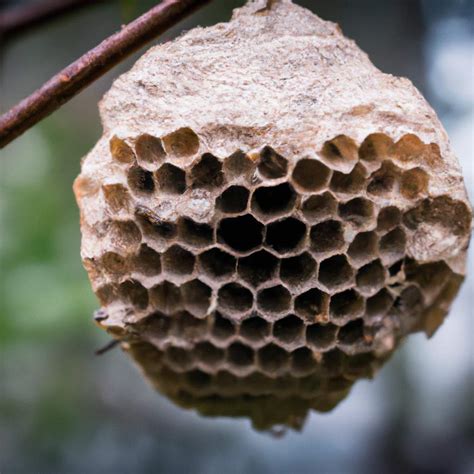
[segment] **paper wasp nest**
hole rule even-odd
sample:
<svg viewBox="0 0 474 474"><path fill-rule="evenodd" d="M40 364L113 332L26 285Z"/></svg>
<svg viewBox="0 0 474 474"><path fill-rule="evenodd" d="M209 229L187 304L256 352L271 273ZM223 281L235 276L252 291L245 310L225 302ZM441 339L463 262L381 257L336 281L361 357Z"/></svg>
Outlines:
<svg viewBox="0 0 474 474"><path fill-rule="evenodd" d="M102 307L95 317L136 358L158 387L182 403L220 412L216 397L244 400L250 395L265 403L272 399L307 400L297 410L330 408L342 398L357 377L370 375L409 332L423 330L431 335L442 322L462 280L472 218L459 166L436 114L408 80L380 73L353 41L344 38L338 27L285 0L266 10L256 1L236 11L231 22L204 29L196 28L173 42L152 48L114 84L100 105L105 133L84 161L74 188L81 211L82 258ZM233 411L251 416L251 410L234 402Z"/></svg>

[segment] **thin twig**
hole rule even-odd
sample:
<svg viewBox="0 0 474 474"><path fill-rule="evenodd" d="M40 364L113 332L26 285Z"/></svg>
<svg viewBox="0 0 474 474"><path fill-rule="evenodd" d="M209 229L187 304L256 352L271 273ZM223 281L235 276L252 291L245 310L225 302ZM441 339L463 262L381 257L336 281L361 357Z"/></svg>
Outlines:
<svg viewBox="0 0 474 474"><path fill-rule="evenodd" d="M99 356L104 354L108 352L120 344L120 341L118 340L111 340L111 341L107 343L102 347L99 349L95 351L95 355Z"/></svg>
<svg viewBox="0 0 474 474"><path fill-rule="evenodd" d="M30 3L0 10L0 37L3 43L7 41L29 29L40 25L46 22L68 13L74 12L85 7L101 3L108 0L44 0L40 2Z"/></svg>
<svg viewBox="0 0 474 474"><path fill-rule="evenodd" d="M164 32L192 12L211 0L164 0L160 3L88 52L49 80L43 86L0 117L0 149L44 118L49 115L91 83L125 58L148 42Z"/></svg>

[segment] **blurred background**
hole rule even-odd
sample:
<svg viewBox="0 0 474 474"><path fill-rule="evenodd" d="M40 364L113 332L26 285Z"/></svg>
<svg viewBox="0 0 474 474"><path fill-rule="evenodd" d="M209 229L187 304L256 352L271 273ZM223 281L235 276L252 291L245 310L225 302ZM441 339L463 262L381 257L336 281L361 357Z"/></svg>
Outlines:
<svg viewBox="0 0 474 474"><path fill-rule="evenodd" d="M120 73L130 68L143 50L92 85L72 101L2 151L0 162L0 472L83 473L317 473L474 473L474 432L473 329L474 255L471 251L468 277L445 323L429 342L423 335L412 336L373 381L358 381L350 396L329 414L312 413L301 433L289 432L282 440L254 431L247 420L202 418L194 412L181 410L152 389L120 349L98 357L93 353L110 339L93 325L91 315L97 304L79 257L80 238L78 212L71 188L82 158L102 134L96 103ZM470 0L296 0L324 18L339 23L347 36L352 37L382 71L410 78L433 105L447 129L462 166L470 195L474 193L474 2ZM9 40L0 38L0 107L3 112L73 60L156 2L149 0L111 0L92 5ZM244 0L216 0L161 38L161 42L197 25L211 25L230 18L232 9L243 4ZM2 1L1 8L28 2Z"/></svg>

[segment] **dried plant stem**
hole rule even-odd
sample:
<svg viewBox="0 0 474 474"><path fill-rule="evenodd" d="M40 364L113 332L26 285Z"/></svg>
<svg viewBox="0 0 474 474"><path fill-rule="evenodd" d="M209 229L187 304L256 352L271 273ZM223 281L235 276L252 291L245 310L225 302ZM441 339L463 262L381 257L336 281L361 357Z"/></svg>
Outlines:
<svg viewBox="0 0 474 474"><path fill-rule="evenodd" d="M0 148L2 148L44 118L49 115L110 69L146 43L164 32L199 7L209 2L209 0L165 0L111 36L54 76L40 88L0 117Z"/></svg>

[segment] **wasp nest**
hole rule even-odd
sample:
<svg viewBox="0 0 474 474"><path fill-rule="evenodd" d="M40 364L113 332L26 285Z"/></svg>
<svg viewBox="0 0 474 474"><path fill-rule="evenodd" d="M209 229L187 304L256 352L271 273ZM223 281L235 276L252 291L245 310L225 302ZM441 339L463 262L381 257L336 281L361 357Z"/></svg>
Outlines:
<svg viewBox="0 0 474 474"><path fill-rule="evenodd" d="M287 0L280 0L268 11L255 1L236 11L231 22L206 29L195 29L175 41L150 49L127 74L119 77L100 105L105 134L84 161L74 189L81 209L82 258L102 307L95 317L101 326L119 339L163 390L177 395L210 397L224 393L230 397L308 394L308 407L333 406L357 376L370 374L409 332L423 330L430 334L440 325L463 279L471 216L459 167L435 113L409 81L381 73L337 27Z"/></svg>

